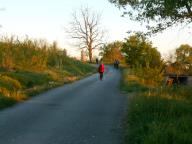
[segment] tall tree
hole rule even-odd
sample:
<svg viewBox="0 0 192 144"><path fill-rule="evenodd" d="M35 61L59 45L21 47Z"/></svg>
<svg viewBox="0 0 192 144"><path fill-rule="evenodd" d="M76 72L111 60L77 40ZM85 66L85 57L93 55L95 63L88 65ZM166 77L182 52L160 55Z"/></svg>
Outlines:
<svg viewBox="0 0 192 144"><path fill-rule="evenodd" d="M139 60L140 61L139 59L141 58L142 51L142 47L140 46L141 42L141 40L138 36L134 35L133 35L129 37L123 45L122 51L124 54L126 58L127 63L132 67L134 67L139 64Z"/></svg>
<svg viewBox="0 0 192 144"><path fill-rule="evenodd" d="M126 9L124 13L125 15L128 14L132 20L134 20L144 22L148 22L148 26L147 27L150 31L150 33L155 33L159 31L161 31L175 24L181 23L185 22L186 24L192 22L192 0L108 0L111 2L116 4L117 6L122 7ZM156 22L156 25L154 26L151 25L150 22Z"/></svg>
<svg viewBox="0 0 192 144"><path fill-rule="evenodd" d="M184 45L182 45L176 49L176 54L175 52L176 58L176 62L181 64L184 68L185 69L189 70L187 71L192 71L192 47L190 45L186 44Z"/></svg>
<svg viewBox="0 0 192 144"><path fill-rule="evenodd" d="M152 43L147 40L144 36L136 35L131 35L126 41L123 45L122 51L124 54L126 58L127 63L132 67L142 66L143 67L152 67L150 68L159 67L161 64L161 56L159 52L158 52L156 48L152 47Z"/></svg>
<svg viewBox="0 0 192 144"><path fill-rule="evenodd" d="M98 48L103 44L102 41L104 33L101 29L100 24L100 20L101 16L95 12L92 11L88 8L81 8L78 12L76 11L72 14L72 18L73 18L72 22L70 24L71 26L69 30L67 31L71 37L72 38L78 40L78 45L80 49L86 49L88 52L89 57L89 61L92 62L93 50Z"/></svg>
<svg viewBox="0 0 192 144"><path fill-rule="evenodd" d="M192 64L192 47L190 45L186 44L185 45L181 45L180 47L176 49L176 61L179 62L183 63L184 65L184 63L187 64Z"/></svg>

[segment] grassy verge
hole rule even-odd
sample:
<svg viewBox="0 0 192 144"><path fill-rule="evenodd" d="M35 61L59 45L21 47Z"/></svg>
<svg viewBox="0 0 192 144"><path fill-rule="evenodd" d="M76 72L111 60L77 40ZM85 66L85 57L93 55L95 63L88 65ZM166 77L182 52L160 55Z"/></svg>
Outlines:
<svg viewBox="0 0 192 144"><path fill-rule="evenodd" d="M94 73L96 71L95 68L88 64L84 64L79 61L77 61L73 59L68 58L68 59L65 64L65 67L61 69L57 69L49 68L39 71L35 70L26 70L18 69L11 71L1 70L0 73L0 109L1 109L14 105L14 104L27 99L49 89L68 83L72 82L87 76Z"/></svg>
<svg viewBox="0 0 192 144"><path fill-rule="evenodd" d="M150 87L142 83L138 77L132 74L128 70L124 70L123 75L122 90L126 91L130 94L131 93L135 95L130 99L130 104L129 102L127 119L125 129L125 143L132 144L182 144L187 144L192 143L192 96L191 98L192 91L192 87L186 86L164 87L166 86L154 87Z"/></svg>
<svg viewBox="0 0 192 144"><path fill-rule="evenodd" d="M0 38L0 109L11 105L18 102L25 100L46 90L67 83L80 79L97 71L95 68L89 64L83 63L71 57L67 56L67 52L65 49L59 48L56 42L54 42L51 44L43 40L31 39L27 37L20 41L18 37L11 36L13 37L4 37Z"/></svg>

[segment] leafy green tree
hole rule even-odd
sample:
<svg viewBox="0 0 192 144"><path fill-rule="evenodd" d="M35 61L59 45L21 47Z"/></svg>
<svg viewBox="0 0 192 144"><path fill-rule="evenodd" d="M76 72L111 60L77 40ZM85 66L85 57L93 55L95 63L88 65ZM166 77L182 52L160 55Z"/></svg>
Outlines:
<svg viewBox="0 0 192 144"><path fill-rule="evenodd" d="M148 28L149 30L150 28L150 32L155 33L159 31L163 30L175 24L186 22L184 23L191 23L192 21L192 1L190 0L108 0L112 3L115 3L117 6L122 7L125 9L124 15L128 14L131 19L134 20L142 22L147 22L149 23ZM151 23L149 22L155 22L157 24L154 26L150 25Z"/></svg>
<svg viewBox="0 0 192 144"><path fill-rule="evenodd" d="M146 45L148 46L144 48L144 53L146 54L144 58L144 62L143 66L148 67L152 67L150 68L156 67L160 67L158 66L162 65L161 55L159 51L158 53L158 50L150 45Z"/></svg>
<svg viewBox="0 0 192 144"><path fill-rule="evenodd" d="M192 71L192 47L190 45L186 44L183 44L185 45L181 45L178 49L177 47L175 54L176 56L176 62L181 64L182 66L183 64L183 68L188 69L190 71Z"/></svg>
<svg viewBox="0 0 192 144"><path fill-rule="evenodd" d="M122 51L124 54L126 58L126 62L132 67L137 66L135 65L139 65L141 57L141 55L143 50L141 46L141 40L138 36L134 35L132 36L130 36L123 45Z"/></svg>
<svg viewBox="0 0 192 144"><path fill-rule="evenodd" d="M190 45L186 44L185 45L181 45L180 47L176 49L176 61L183 63L192 64L192 47Z"/></svg>
<svg viewBox="0 0 192 144"><path fill-rule="evenodd" d="M133 35L129 37L123 45L122 51L124 54L126 58L127 63L132 67L151 67L151 68L160 66L162 62L161 60L161 56L159 52L158 52L156 48L152 47L152 43L147 40L144 36L134 35Z"/></svg>
<svg viewBox="0 0 192 144"><path fill-rule="evenodd" d="M116 42L109 43L103 46L101 49L100 55L103 57L103 61L109 63L113 63L115 59L119 60L121 63L125 63L123 62L125 61L121 51L123 43L124 42L118 41L114 41Z"/></svg>

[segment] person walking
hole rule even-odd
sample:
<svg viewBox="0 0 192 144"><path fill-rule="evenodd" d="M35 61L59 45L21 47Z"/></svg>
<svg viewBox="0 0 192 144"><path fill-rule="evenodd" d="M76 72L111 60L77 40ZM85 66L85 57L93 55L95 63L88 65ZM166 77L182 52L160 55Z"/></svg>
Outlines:
<svg viewBox="0 0 192 144"><path fill-rule="evenodd" d="M113 65L114 63L114 67L116 70L116 60L115 58Z"/></svg>
<svg viewBox="0 0 192 144"><path fill-rule="evenodd" d="M119 69L119 60L116 60L116 69Z"/></svg>
<svg viewBox="0 0 192 144"><path fill-rule="evenodd" d="M100 80L103 80L103 76L105 69L104 65L101 59L100 64L98 68L99 76Z"/></svg>
<svg viewBox="0 0 192 144"><path fill-rule="evenodd" d="M119 60L115 59L114 63L114 67L115 69L119 69Z"/></svg>
<svg viewBox="0 0 192 144"><path fill-rule="evenodd" d="M96 64L100 63L99 62L98 58L96 58Z"/></svg>

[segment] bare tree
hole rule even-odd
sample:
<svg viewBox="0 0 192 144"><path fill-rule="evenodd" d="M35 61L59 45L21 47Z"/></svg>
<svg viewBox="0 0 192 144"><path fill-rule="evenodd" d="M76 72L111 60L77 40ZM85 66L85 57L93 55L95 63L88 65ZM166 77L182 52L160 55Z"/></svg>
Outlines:
<svg viewBox="0 0 192 144"><path fill-rule="evenodd" d="M74 39L78 40L78 45L80 49L86 49L88 52L89 57L89 61L92 62L93 50L98 48L99 47L103 44L102 41L104 33L101 29L100 25L100 21L101 15L98 14L92 11L88 8L82 8L78 11L75 11L72 15L73 20L72 21L70 24L70 29L68 30L67 31L72 39Z"/></svg>

